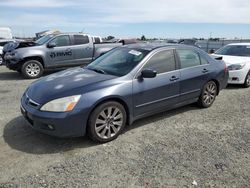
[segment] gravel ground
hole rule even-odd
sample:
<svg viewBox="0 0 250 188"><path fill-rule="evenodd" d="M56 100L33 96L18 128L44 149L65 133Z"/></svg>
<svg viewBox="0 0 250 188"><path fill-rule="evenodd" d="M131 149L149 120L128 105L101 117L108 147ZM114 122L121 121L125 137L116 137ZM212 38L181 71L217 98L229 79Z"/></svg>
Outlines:
<svg viewBox="0 0 250 188"><path fill-rule="evenodd" d="M127 127L122 135L117 140L101 145L95 144L86 138L60 139L37 133L30 128L20 114L19 105L20 97L26 88L33 80L23 80L19 74L8 70L4 67L0 67L0 187L122 187L243 187L250 187L250 89L244 89L238 86L230 86L221 92L213 106L208 109L199 109L194 105L190 105L177 109L152 116L136 122L132 125Z"/></svg>

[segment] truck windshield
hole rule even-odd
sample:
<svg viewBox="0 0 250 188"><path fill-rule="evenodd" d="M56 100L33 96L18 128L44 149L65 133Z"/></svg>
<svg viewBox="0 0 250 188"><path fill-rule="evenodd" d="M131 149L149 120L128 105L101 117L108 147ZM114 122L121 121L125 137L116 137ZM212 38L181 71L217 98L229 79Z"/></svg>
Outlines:
<svg viewBox="0 0 250 188"><path fill-rule="evenodd" d="M46 43L48 41L53 37L55 36L53 35L48 35L44 36L34 42L38 45L42 45Z"/></svg>
<svg viewBox="0 0 250 188"><path fill-rule="evenodd" d="M117 76L123 76L129 73L134 67L138 65L138 63L150 52L146 50L136 49L127 48L121 47L123 48L117 48L108 52L100 57L98 58L86 67L88 69L93 70L99 73L106 74L104 73L109 74Z"/></svg>

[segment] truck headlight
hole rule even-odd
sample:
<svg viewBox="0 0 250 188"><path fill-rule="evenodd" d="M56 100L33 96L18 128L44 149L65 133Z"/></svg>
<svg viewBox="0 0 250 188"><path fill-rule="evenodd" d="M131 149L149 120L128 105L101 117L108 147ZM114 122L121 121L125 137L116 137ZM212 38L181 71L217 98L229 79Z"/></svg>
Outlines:
<svg viewBox="0 0 250 188"><path fill-rule="evenodd" d="M243 68L245 68L243 67L247 64L245 63L242 63L238 64L233 64L228 66L228 70L239 70Z"/></svg>
<svg viewBox="0 0 250 188"><path fill-rule="evenodd" d="M42 106L40 110L42 111L57 112L67 112L73 110L75 106L79 100L81 96L82 95L76 95L72 96L56 99L49 102Z"/></svg>

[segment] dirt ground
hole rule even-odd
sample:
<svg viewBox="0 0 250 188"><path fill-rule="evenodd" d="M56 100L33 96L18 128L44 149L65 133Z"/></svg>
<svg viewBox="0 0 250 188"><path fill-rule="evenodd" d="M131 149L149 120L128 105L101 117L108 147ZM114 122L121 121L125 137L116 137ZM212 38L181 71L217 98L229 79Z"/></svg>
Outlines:
<svg viewBox="0 0 250 188"><path fill-rule="evenodd" d="M19 109L20 99L27 86L34 80L25 80L17 73L9 70L2 66L0 70L0 187L100 187L104 188L117 187L238 187L242 188L250 187L250 89L245 89L238 86L229 86L220 93L212 107L207 109L200 109L194 104L152 116L138 121L127 127L122 135L116 140L106 144L96 144L87 138L60 139L41 134L32 130L22 116Z"/></svg>

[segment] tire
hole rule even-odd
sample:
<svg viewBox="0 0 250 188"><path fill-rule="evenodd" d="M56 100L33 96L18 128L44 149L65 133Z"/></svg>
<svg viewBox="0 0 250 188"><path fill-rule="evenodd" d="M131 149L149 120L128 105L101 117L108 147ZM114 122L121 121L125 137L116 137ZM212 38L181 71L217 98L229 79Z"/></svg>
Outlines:
<svg viewBox="0 0 250 188"><path fill-rule="evenodd" d="M110 101L102 104L96 107L91 114L89 118L87 130L88 135L92 140L96 142L103 143L108 142L117 138L123 129L126 124L126 120L127 116L126 112L124 108L120 103L114 101Z"/></svg>
<svg viewBox="0 0 250 188"><path fill-rule="evenodd" d="M244 88L249 88L250 86L250 72L249 72L246 77L245 79L245 83L243 85Z"/></svg>
<svg viewBox="0 0 250 188"><path fill-rule="evenodd" d="M203 108L207 108L211 106L214 102L216 98L218 92L218 88L215 82L214 81L210 81L206 83L203 87L202 92L200 96L198 101L198 105Z"/></svg>
<svg viewBox="0 0 250 188"><path fill-rule="evenodd" d="M22 66L21 71L23 76L28 79L33 79L41 77L44 71L43 65L39 61L35 60L29 60L25 62Z"/></svg>

